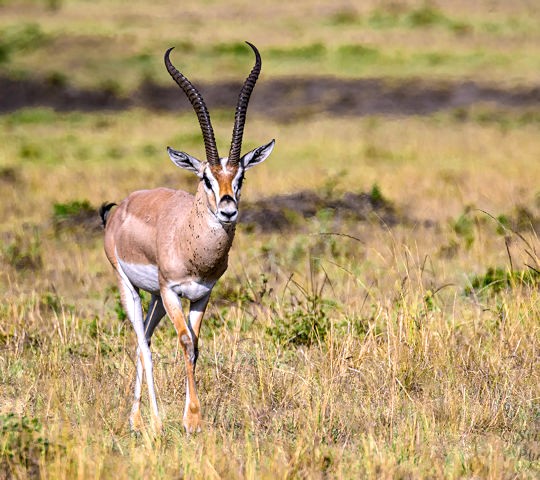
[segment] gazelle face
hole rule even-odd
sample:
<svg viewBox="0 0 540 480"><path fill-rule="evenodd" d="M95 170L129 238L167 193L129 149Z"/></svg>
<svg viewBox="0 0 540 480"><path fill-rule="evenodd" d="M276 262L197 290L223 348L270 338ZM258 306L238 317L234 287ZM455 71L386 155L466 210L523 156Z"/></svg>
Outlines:
<svg viewBox="0 0 540 480"><path fill-rule="evenodd" d="M222 158L219 164L210 164L199 160L185 153L168 148L170 158L177 166L195 172L201 180L203 188L207 198L209 209L221 224L232 224L238 219L238 205L245 171L265 160L273 150L275 142L273 140L267 144L250 151L241 158L238 164L233 165L229 163L228 158Z"/></svg>
<svg viewBox="0 0 540 480"><path fill-rule="evenodd" d="M240 197L240 192L244 176L245 169L240 165L228 165L228 159L221 159L221 166L212 166L205 164L201 180L205 191L210 209L221 223L226 224L236 222L238 215L238 204Z"/></svg>

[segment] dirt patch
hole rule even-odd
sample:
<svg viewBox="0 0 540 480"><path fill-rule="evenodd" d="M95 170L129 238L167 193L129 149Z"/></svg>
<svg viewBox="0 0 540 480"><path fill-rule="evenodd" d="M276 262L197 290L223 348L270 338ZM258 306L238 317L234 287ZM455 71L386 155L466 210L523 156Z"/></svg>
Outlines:
<svg viewBox="0 0 540 480"><path fill-rule="evenodd" d="M263 82L258 87L249 108L285 120L293 120L316 114L327 113L334 115L358 116L377 115L425 115L448 109L465 108L477 103L491 103L500 107L529 107L540 106L540 87L507 90L499 88L481 85L471 82L447 83L432 83L420 80L408 80L397 83L381 79L362 79L348 80L332 78L293 79L289 78ZM174 90L146 85L138 92L144 105L173 110L190 107ZM205 85L204 94L208 104L223 108L233 108L240 85L231 84Z"/></svg>
<svg viewBox="0 0 540 480"><path fill-rule="evenodd" d="M0 170L0 184L7 184L14 185L20 181L20 172L13 167L2 167Z"/></svg>
<svg viewBox="0 0 540 480"><path fill-rule="evenodd" d="M0 113L5 113L23 108L34 107L49 107L59 111L85 111L108 110L118 110L125 109L131 106L131 102L127 99L121 98L110 90L86 90L67 85L53 78L45 80L32 79L16 80L5 77L0 77Z"/></svg>
<svg viewBox="0 0 540 480"><path fill-rule="evenodd" d="M471 81L463 82L445 83L414 79L397 82L381 79L352 79L348 80L324 77L308 78L288 78L262 81L258 84L250 105L251 111L256 111L285 120L290 120L320 113L357 116L380 114L385 115L424 115L446 109L465 108L477 103L489 102L501 107L530 107L540 106L540 86L510 89L481 85ZM0 113L13 111L25 107L47 106L59 111L71 111L120 110L137 107L166 111L190 110L191 106L176 86L162 86L151 83L145 83L128 97L119 96L113 90L85 90L50 79L46 80L31 79L17 80L0 76ZM198 85L210 109L221 108L233 110L241 84L233 82Z"/></svg>
<svg viewBox="0 0 540 480"><path fill-rule="evenodd" d="M351 220L363 221L373 220L390 225L394 225L403 219L399 217L393 205L384 199L372 194L347 192L338 198L326 198L313 191L302 191L295 193L270 197L251 203L241 205L240 212L240 220L248 229L256 229L264 232L281 231L294 227L299 228L304 220L318 216L332 221Z"/></svg>

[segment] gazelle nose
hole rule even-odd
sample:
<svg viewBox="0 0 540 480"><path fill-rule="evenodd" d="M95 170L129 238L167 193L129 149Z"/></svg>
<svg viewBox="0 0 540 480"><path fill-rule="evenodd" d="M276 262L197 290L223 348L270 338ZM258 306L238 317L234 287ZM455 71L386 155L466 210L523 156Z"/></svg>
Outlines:
<svg viewBox="0 0 540 480"><path fill-rule="evenodd" d="M219 213L225 217L230 218L234 217L237 213L237 209L236 208L234 209L220 209Z"/></svg>
<svg viewBox="0 0 540 480"><path fill-rule="evenodd" d="M219 203L218 212L219 216L225 221L234 221L238 213L237 205L234 199L229 195L224 195Z"/></svg>
<svg viewBox="0 0 540 480"><path fill-rule="evenodd" d="M236 209L232 210L226 210L220 209L218 213L218 218L221 222L226 223L232 223L236 221L238 212Z"/></svg>

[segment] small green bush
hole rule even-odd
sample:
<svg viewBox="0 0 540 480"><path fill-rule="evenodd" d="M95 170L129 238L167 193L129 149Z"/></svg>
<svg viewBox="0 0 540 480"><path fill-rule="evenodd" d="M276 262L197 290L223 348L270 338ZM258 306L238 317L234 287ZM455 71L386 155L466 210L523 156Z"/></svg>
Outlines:
<svg viewBox="0 0 540 480"><path fill-rule="evenodd" d="M402 27L413 28L422 28L441 27L446 28L458 35L467 33L471 30L471 26L466 22L450 18L440 9L428 2L416 8L409 9L401 5L392 3L384 7L379 7L373 10L367 18L367 24L373 28L384 29Z"/></svg>
<svg viewBox="0 0 540 480"><path fill-rule="evenodd" d="M36 227L27 228L22 234L15 234L11 240L4 244L2 254L3 260L13 267L17 270L28 270L35 271L40 269L43 265L40 233Z"/></svg>
<svg viewBox="0 0 540 480"><path fill-rule="evenodd" d="M475 239L475 222L469 208L466 208L464 212L452 223L452 227L457 236L464 240L466 248L470 248L473 244Z"/></svg>
<svg viewBox="0 0 540 480"><path fill-rule="evenodd" d="M324 341L330 330L331 325L330 312L338 306L335 301L324 298L318 294L306 294L301 304L294 306L291 305L284 316L275 315L275 324L267 328L267 333L275 344L283 345L302 346L309 346L316 343Z"/></svg>
<svg viewBox="0 0 540 480"><path fill-rule="evenodd" d="M339 47L338 52L339 55L346 58L353 57L357 61L373 61L379 59L381 56L381 52L376 48L360 44L347 44Z"/></svg>
<svg viewBox="0 0 540 480"><path fill-rule="evenodd" d="M246 57L252 55L250 48L243 42L234 42L230 43L220 43L213 47L213 53L220 55L229 55Z"/></svg>
<svg viewBox="0 0 540 480"><path fill-rule="evenodd" d="M82 211L86 211L93 208L87 200L80 201L76 200L71 202L65 203L58 203L54 204L53 209L55 218L60 220L67 217L80 214Z"/></svg>
<svg viewBox="0 0 540 480"><path fill-rule="evenodd" d="M66 228L72 228L80 226L86 229L88 228L95 229L100 228L101 223L96 209L92 206L88 200L75 200L67 203L55 203L53 206L52 221L56 231L59 231Z"/></svg>
<svg viewBox="0 0 540 480"><path fill-rule="evenodd" d="M280 59L284 58L305 59L311 59L322 58L326 53L326 48L324 44L320 43L313 43L311 44L288 48L271 48L267 54L268 56Z"/></svg>
<svg viewBox="0 0 540 480"><path fill-rule="evenodd" d="M40 46L45 42L46 36L38 24L30 23L11 26L0 30L0 64L8 62L12 54L18 51L26 51L38 48Z"/></svg>
<svg viewBox="0 0 540 480"><path fill-rule="evenodd" d="M406 15L406 23L412 27L426 27L436 25L445 25L448 21L447 17L437 8L429 4L425 4L422 6L412 10Z"/></svg>
<svg viewBox="0 0 540 480"><path fill-rule="evenodd" d="M385 196L383 194L378 184L374 183L372 187L370 193L371 200L374 205L384 205L389 203Z"/></svg>
<svg viewBox="0 0 540 480"><path fill-rule="evenodd" d="M40 459L48 453L50 445L48 440L42 435L42 425L38 419L25 416L19 416L13 413L0 414L0 477L5 478L9 478L2 475L10 472L10 465L22 466L28 472L30 477L39 478L39 467Z"/></svg>
<svg viewBox="0 0 540 480"><path fill-rule="evenodd" d="M353 25L361 22L361 18L358 14L355 9L346 7L336 12L329 17L330 24L341 26L346 25Z"/></svg>
<svg viewBox="0 0 540 480"><path fill-rule="evenodd" d="M480 275L474 275L470 280L470 285L465 288L465 294L470 295L473 293L485 293L487 292L496 293L508 288L512 288L519 285L533 287L540 285L540 271L531 268L523 271L511 271L498 267L497 268L489 267L485 273Z"/></svg>

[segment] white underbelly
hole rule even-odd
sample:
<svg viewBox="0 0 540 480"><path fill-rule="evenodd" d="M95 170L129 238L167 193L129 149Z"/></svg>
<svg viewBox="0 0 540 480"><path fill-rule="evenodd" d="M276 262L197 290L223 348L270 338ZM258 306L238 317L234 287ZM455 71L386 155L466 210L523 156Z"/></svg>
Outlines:
<svg viewBox="0 0 540 480"><path fill-rule="evenodd" d="M158 267L154 265L142 264L130 264L118 259L120 266L127 277L134 286L151 293L159 293Z"/></svg>
<svg viewBox="0 0 540 480"><path fill-rule="evenodd" d="M180 284L172 285L170 287L176 294L191 301L196 301L206 296L210 293L216 282L215 281L211 282L197 281L191 280L193 281L184 282Z"/></svg>

